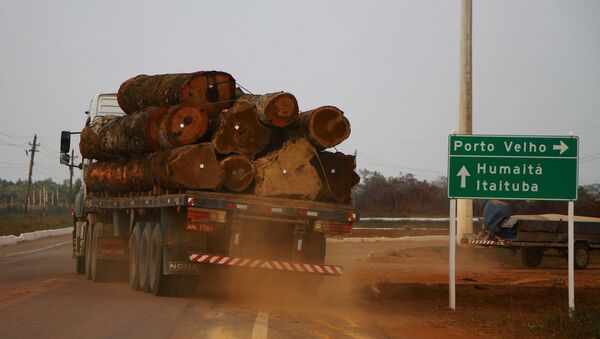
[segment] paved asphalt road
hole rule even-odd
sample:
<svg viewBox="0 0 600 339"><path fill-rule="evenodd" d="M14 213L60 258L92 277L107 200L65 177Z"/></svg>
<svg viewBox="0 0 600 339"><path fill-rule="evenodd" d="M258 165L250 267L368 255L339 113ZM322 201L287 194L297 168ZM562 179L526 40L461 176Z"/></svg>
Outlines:
<svg viewBox="0 0 600 339"><path fill-rule="evenodd" d="M70 255L71 246L68 235L0 247L0 338L214 338L375 338L386 337L384 333L370 326L368 321L360 321L329 308L325 305L316 304L312 307L288 307L285 296L266 303L256 302L241 302L233 298L218 297L211 294L191 297L157 297L130 289L125 282L94 283L74 273L74 261Z"/></svg>

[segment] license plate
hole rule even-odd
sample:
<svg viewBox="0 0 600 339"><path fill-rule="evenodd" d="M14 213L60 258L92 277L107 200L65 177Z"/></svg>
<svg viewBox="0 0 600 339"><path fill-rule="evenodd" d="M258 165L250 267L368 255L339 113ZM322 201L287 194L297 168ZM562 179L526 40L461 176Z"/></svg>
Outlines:
<svg viewBox="0 0 600 339"><path fill-rule="evenodd" d="M190 231L203 232L213 232L214 230L214 225L212 224L202 223L192 222L188 222L186 225L186 229Z"/></svg>

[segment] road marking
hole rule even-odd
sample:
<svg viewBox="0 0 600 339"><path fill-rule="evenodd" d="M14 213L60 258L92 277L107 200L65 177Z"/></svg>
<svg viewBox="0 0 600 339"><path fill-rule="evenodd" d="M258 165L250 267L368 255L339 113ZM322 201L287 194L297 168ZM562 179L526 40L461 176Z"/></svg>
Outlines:
<svg viewBox="0 0 600 339"><path fill-rule="evenodd" d="M251 338L254 339L265 339L267 338L268 330L268 325L269 315L268 313L259 311L256 318L252 332L252 334Z"/></svg>
<svg viewBox="0 0 600 339"><path fill-rule="evenodd" d="M0 258L5 258L17 256L26 254L30 254L39 252L62 246L71 243L70 239L69 241L59 243L48 246L42 248L26 251L19 252L5 255L1 257Z"/></svg>

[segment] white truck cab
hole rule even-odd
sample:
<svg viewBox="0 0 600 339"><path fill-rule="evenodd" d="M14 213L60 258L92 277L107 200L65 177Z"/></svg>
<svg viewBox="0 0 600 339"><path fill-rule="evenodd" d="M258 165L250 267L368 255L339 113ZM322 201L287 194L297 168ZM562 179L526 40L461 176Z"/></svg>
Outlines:
<svg viewBox="0 0 600 339"><path fill-rule="evenodd" d="M106 94L98 94L93 97L90 103L89 111L85 113L89 115L90 121L94 119L98 116L119 115L123 115L125 114L122 110L118 104L117 99L117 95L113 93Z"/></svg>

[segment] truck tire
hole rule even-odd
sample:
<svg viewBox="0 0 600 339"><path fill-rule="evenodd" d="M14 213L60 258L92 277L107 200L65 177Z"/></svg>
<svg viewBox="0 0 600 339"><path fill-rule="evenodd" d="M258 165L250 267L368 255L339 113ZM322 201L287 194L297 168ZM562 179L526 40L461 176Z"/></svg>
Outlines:
<svg viewBox="0 0 600 339"><path fill-rule="evenodd" d="M75 270L77 274L85 274L85 256L83 255L76 255L75 258ZM72 235L73 247L73 253L76 254L79 246L80 246L79 239L77 239L77 220L74 216L73 219L73 223L72 221L73 227Z"/></svg>
<svg viewBox="0 0 600 339"><path fill-rule="evenodd" d="M129 284L132 289L136 290L140 290L139 269L138 265L139 259L139 253L140 245L139 247L142 232L141 231L141 225L138 221L134 227L132 232L129 238L128 246L129 254L129 275Z"/></svg>
<svg viewBox="0 0 600 339"><path fill-rule="evenodd" d="M92 230L92 238L91 265L91 279L95 282L100 282L106 280L107 263L103 260L99 260L99 250L100 252L99 240L101 231L97 224Z"/></svg>
<svg viewBox="0 0 600 339"><path fill-rule="evenodd" d="M86 273L86 269L85 267L86 265L85 260L86 260L85 256L76 256L76 273L79 274L84 274Z"/></svg>
<svg viewBox="0 0 600 339"><path fill-rule="evenodd" d="M589 262L589 250L588 246L584 243L579 242L574 244L574 265L575 269L584 269L588 266Z"/></svg>
<svg viewBox="0 0 600 339"><path fill-rule="evenodd" d="M526 247L522 249L521 257L522 261L526 266L531 267L536 267L540 265L542 261L544 249L540 247Z"/></svg>
<svg viewBox="0 0 600 339"><path fill-rule="evenodd" d="M150 292L149 283L149 265L148 267L149 260L149 250L151 243L152 232L154 228L152 223L147 223L144 228L140 241L139 246L140 246L138 260L139 281L140 289L145 292Z"/></svg>
<svg viewBox="0 0 600 339"><path fill-rule="evenodd" d="M162 295L166 289L167 277L163 274L162 265L162 244L163 234L160 225L156 224L153 228L150 244L148 251L148 258L149 292L155 295Z"/></svg>

